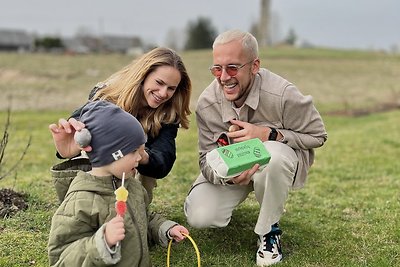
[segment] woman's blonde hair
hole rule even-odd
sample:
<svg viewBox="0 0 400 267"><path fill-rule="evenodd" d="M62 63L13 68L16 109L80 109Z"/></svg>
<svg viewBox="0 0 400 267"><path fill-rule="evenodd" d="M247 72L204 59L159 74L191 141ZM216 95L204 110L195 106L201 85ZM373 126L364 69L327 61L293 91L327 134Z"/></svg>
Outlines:
<svg viewBox="0 0 400 267"><path fill-rule="evenodd" d="M98 99L110 101L136 117L141 123L145 133L153 137L157 136L161 128L162 123L168 124L177 123L183 128L188 129L189 125L189 116L191 112L189 108L191 91L191 81L181 58L174 50L168 48L160 47L148 52L119 71L115 73L104 81L105 87L98 90L92 99ZM156 70L160 66L171 66L177 69L180 73L181 79L171 99L154 109L145 104L143 88L144 81L150 73Z"/></svg>

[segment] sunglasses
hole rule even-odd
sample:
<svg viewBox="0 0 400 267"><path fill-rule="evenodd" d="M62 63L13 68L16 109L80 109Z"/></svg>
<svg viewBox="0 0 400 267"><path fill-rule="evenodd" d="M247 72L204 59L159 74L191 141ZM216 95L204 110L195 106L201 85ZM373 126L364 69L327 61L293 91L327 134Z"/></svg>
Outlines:
<svg viewBox="0 0 400 267"><path fill-rule="evenodd" d="M246 65L253 62L255 60L251 60L251 61L241 65L230 64L226 66L214 65L211 67L210 68L211 73L216 77L221 77L223 71L225 68L226 73L231 77L233 77L237 75L240 69L244 67Z"/></svg>

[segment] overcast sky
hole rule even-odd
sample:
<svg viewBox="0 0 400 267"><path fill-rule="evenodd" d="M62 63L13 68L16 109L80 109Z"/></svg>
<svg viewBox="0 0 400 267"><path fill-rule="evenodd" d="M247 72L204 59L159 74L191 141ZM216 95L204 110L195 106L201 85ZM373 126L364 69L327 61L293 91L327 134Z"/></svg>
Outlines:
<svg viewBox="0 0 400 267"><path fill-rule="evenodd" d="M249 30L251 25L258 20L260 0L162 0L156 1L140 0L0 0L0 28L15 29L23 29L31 33L71 36L75 35L79 29L85 29L94 34L114 34L139 36L145 41L164 45L171 30L178 32L184 32L189 21L196 21L200 16L209 18L218 32L232 28L239 28L243 30ZM394 45L400 45L400 0L272 0L272 9L274 20L274 38L283 38L291 27L299 38L315 45L340 48L383 49L389 49Z"/></svg>

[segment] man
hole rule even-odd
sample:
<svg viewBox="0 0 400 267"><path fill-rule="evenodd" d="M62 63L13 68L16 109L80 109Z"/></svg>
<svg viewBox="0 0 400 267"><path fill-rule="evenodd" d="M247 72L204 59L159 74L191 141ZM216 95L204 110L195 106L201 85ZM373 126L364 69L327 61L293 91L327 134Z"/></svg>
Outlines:
<svg viewBox="0 0 400 267"><path fill-rule="evenodd" d="M328 137L321 117L313 104L311 96L303 96L293 84L268 70L260 67L257 40L249 33L236 30L230 30L219 35L215 40L213 46L213 65L210 69L216 79L206 88L199 98L196 110L199 140L199 160L201 173L194 183L185 201L185 212L189 224L195 228L216 227L224 227L228 225L234 209L247 198L248 194L254 190L256 198L260 205L259 215L254 230L258 237L259 248L256 254L257 265L266 266L279 262L282 258L280 239L281 231L278 224L290 189L302 187L306 180L308 170L314 160L314 149L323 145ZM258 137L271 155L271 159L266 168L258 170L258 164L237 176L228 180L218 176L206 161L206 154L217 147L220 136L225 133L232 142L239 142Z"/></svg>

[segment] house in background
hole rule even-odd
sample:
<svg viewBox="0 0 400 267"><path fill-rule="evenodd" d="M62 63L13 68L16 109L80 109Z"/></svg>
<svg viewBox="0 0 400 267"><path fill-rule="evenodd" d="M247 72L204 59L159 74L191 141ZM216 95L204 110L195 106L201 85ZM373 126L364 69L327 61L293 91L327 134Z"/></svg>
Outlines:
<svg viewBox="0 0 400 267"><path fill-rule="evenodd" d="M143 45L140 38L138 37L116 36L117 35L105 35L99 38L100 50L104 52L114 52L126 54L130 52L132 49L136 49L144 47L143 46Z"/></svg>
<svg viewBox="0 0 400 267"><path fill-rule="evenodd" d="M98 53L113 53L130 54L143 53L143 45L139 37L120 36L114 35L106 35L97 37L88 35L84 36L77 36L70 38L63 38L62 40L65 49L67 53L74 53L83 54L95 52Z"/></svg>
<svg viewBox="0 0 400 267"><path fill-rule="evenodd" d="M100 53L118 53L134 55L142 54L145 49L144 45L139 37L129 36L107 35L100 36L84 35L76 36L68 38L47 36L40 37L30 34L23 30L5 29L0 29L0 52L4 51L13 52L44 52L67 53L77 54ZM42 40L51 41L59 40L61 42L61 46L54 47L48 46L49 42L45 42ZM43 41L47 46L40 46L38 41Z"/></svg>
<svg viewBox="0 0 400 267"><path fill-rule="evenodd" d="M33 35L29 34L26 32L22 30L2 29L0 29L0 51L26 52L28 52L33 51L34 47L34 39Z"/></svg>

